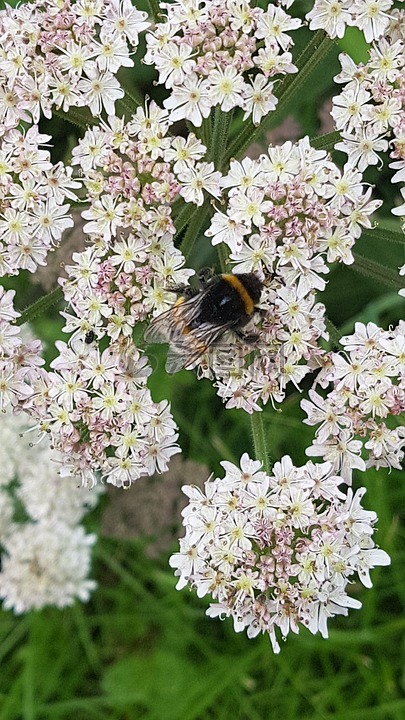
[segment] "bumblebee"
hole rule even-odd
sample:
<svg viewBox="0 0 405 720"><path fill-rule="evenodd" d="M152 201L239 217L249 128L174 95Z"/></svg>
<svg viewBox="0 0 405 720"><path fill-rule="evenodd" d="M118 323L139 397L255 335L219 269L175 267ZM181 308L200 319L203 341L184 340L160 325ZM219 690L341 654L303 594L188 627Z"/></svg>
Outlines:
<svg viewBox="0 0 405 720"><path fill-rule="evenodd" d="M147 343L169 343L169 351L166 363L166 371L173 374L182 368L192 368L211 346L216 345L226 331L231 331L246 342L251 342L254 337L243 334L242 329L251 319L260 300L263 284L254 273L211 275L213 274L205 269L198 274L200 288L176 288L172 290L180 295L172 308L155 318L146 330L144 337Z"/></svg>

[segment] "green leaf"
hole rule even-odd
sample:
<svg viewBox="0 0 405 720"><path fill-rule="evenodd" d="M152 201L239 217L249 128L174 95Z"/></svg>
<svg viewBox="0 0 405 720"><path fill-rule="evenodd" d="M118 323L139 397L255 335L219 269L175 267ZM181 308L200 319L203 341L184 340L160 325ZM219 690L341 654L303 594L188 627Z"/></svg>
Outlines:
<svg viewBox="0 0 405 720"><path fill-rule="evenodd" d="M349 54L356 64L361 63L367 63L369 59L369 52L370 46L365 40L364 33L355 27L346 27L344 37L336 41L341 50Z"/></svg>

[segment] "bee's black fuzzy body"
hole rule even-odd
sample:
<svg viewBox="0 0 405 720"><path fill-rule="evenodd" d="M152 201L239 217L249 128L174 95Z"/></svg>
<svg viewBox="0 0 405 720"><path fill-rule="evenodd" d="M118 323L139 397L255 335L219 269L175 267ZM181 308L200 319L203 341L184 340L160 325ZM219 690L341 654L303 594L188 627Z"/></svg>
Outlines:
<svg viewBox="0 0 405 720"><path fill-rule="evenodd" d="M251 319L255 306L260 299L262 284L254 274L224 274L213 277L206 285L202 291L204 295L201 302L198 314L189 326L191 330L205 323L210 323L216 326L228 325L233 328L241 328Z"/></svg>

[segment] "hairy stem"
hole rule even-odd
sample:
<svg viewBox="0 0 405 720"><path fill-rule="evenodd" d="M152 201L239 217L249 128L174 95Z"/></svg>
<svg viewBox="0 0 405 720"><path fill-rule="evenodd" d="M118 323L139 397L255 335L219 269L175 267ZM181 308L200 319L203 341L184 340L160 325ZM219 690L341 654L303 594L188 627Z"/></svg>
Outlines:
<svg viewBox="0 0 405 720"><path fill-rule="evenodd" d="M49 308L58 304L63 299L63 291L61 287L58 287L46 295L43 296L33 303L23 311L20 317L15 320L15 325L20 326L31 321L36 317L42 314Z"/></svg>
<svg viewBox="0 0 405 720"><path fill-rule="evenodd" d="M199 236L204 228L210 209L210 203L206 200L203 205L197 208L192 215L188 223L186 231L180 247L180 249L186 260L189 258L191 251L196 240Z"/></svg>
<svg viewBox="0 0 405 720"><path fill-rule="evenodd" d="M250 417L251 419L251 429L255 454L255 459L260 461L266 474L270 474L270 460L267 448L266 438L263 421L263 412L253 412Z"/></svg>

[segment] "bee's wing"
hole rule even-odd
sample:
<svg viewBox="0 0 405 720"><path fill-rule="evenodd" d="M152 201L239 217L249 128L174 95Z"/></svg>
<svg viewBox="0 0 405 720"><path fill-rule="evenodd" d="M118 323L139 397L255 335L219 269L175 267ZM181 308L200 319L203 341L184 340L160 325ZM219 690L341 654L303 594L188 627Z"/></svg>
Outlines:
<svg viewBox="0 0 405 720"><path fill-rule="evenodd" d="M175 320L175 308L171 308L153 319L147 328L144 334L144 339L146 343L161 343L170 342L172 331L172 327Z"/></svg>
<svg viewBox="0 0 405 720"><path fill-rule="evenodd" d="M166 364L166 371L171 374L176 372L183 368L193 367L210 346L216 342L227 330L232 328L234 322L223 323L222 325L213 325L209 323L197 324L195 328L189 329L190 324L198 318L201 303L204 293L200 293L190 298L181 298L172 308L158 316L151 322L144 335L146 343L169 343L169 349Z"/></svg>
<svg viewBox="0 0 405 720"><path fill-rule="evenodd" d="M217 341L227 330L231 328L233 323L228 323L218 326L214 326L206 322L188 334L181 334L177 335L171 339L165 367L167 372L171 374L176 372L183 368L192 368L207 351L210 346L214 345Z"/></svg>
<svg viewBox="0 0 405 720"><path fill-rule="evenodd" d="M181 335L184 329L198 314L202 295L199 294L187 299L180 298L175 305L165 312L153 319L144 334L144 338L147 343L170 343L175 336Z"/></svg>

